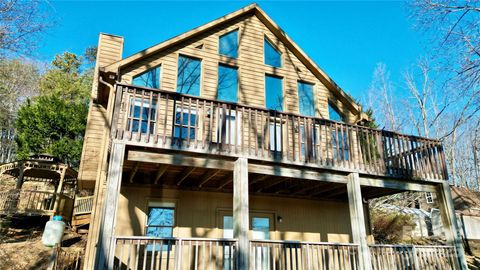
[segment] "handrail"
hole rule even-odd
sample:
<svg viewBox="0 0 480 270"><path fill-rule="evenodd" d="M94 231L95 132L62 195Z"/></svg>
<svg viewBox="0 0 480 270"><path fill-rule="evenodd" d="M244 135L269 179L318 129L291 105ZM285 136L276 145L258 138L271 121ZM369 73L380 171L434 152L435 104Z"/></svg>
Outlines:
<svg viewBox="0 0 480 270"><path fill-rule="evenodd" d="M94 195L90 195L92 196L87 196L81 197L77 196L76 195L74 204L73 215L87 214L92 212L93 204Z"/></svg>
<svg viewBox="0 0 480 270"><path fill-rule="evenodd" d="M416 135L409 135L389 130L372 128L370 127L346 123L329 119L319 117L315 116L310 116L302 115L297 113L291 112L278 111L259 106L245 104L219 100L206 97L184 94L169 90L153 88L146 87L117 82L116 86L121 86L129 88L133 88L155 92L167 94L179 97L192 98L204 101L213 102L220 102L227 105L236 106L254 109L272 113L276 112L281 114L286 115L324 121L329 122L333 124L335 123L344 125L352 127L360 127L364 129L383 132L396 135L405 136L409 137L423 140L427 140L435 142L441 142L440 140Z"/></svg>
<svg viewBox="0 0 480 270"><path fill-rule="evenodd" d="M440 141L355 125L342 123L317 117L306 116L288 112L282 112L253 106L221 101L163 90L140 87L124 84L117 84L117 88L113 113L111 135L113 139L145 147L157 147L169 149L178 149L196 152L218 154L237 157L242 156L263 161L279 162L302 165L308 164L328 169L337 169L382 176L403 177L422 179L448 179L444 151Z"/></svg>
<svg viewBox="0 0 480 270"><path fill-rule="evenodd" d="M269 243L284 244L288 244L313 245L327 245L346 246L359 246L358 244L350 243L343 243L327 242L323 242L303 241L283 240L258 240L252 239L254 240L250 240L250 242L263 243Z"/></svg>
<svg viewBox="0 0 480 270"><path fill-rule="evenodd" d="M235 269L237 239L205 238L181 238L169 237L163 238L159 237L137 236L116 236L113 240L113 247L109 256L108 265L108 269L120 269L125 267L128 269L209 269L213 268L218 269Z"/></svg>

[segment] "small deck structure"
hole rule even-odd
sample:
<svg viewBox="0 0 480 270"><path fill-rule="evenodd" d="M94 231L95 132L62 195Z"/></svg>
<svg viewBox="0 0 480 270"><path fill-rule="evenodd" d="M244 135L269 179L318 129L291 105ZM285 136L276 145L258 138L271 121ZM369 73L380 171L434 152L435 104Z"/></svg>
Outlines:
<svg viewBox="0 0 480 270"><path fill-rule="evenodd" d="M75 195L77 184L77 172L66 164L60 162L57 158L44 154L31 156L27 159L4 164L0 166L0 175L8 175L15 178L15 187L9 190L0 192L0 214L32 215L51 216L56 214L61 215L68 220L71 218L74 205ZM27 182L35 182L40 185L28 185Z"/></svg>

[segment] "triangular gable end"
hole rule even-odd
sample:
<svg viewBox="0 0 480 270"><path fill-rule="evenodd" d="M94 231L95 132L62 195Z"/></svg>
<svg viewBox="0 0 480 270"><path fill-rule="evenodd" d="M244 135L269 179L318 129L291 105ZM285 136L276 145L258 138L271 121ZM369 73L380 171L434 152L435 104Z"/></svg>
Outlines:
<svg viewBox="0 0 480 270"><path fill-rule="evenodd" d="M366 119L365 115L361 113L361 107L346 93L294 42L287 35L257 4L252 4L196 28L170 39L139 52L124 59L104 67L103 71L108 72L117 73L121 70L131 65L148 57L178 45L220 26L228 23L239 18L250 14L255 16L269 29L271 33L287 47L303 65L323 83L342 103L347 105L350 111L357 116L357 120Z"/></svg>

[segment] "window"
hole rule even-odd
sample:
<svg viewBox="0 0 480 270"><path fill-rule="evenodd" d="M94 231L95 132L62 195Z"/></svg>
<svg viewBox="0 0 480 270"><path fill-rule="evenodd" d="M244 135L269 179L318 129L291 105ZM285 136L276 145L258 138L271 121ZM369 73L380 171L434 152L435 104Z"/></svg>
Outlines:
<svg viewBox="0 0 480 270"><path fill-rule="evenodd" d="M223 238L227 239L232 238L233 238L233 217L231 216L225 216L227 215L223 216ZM233 253L232 249L225 245L224 250L224 260L223 269L226 270L234 269L233 266Z"/></svg>
<svg viewBox="0 0 480 270"><path fill-rule="evenodd" d="M228 109L224 110L221 108L219 108L217 118L218 119L217 126L217 134L218 142L221 142L232 145L240 145L240 139L239 134L241 134L240 128L237 124L236 120L238 115L239 119L241 119L241 112L235 111L229 111ZM222 142L222 134L226 134L224 139ZM225 116L225 122L223 121Z"/></svg>
<svg viewBox="0 0 480 270"><path fill-rule="evenodd" d="M219 53L223 55L225 55L232 58L237 58L238 56L238 30L234 30L234 31L228 33L221 36L220 35L219 42Z"/></svg>
<svg viewBox="0 0 480 270"><path fill-rule="evenodd" d="M160 66L153 68L146 71L138 75L133 77L132 85L147 87L152 88L160 88Z"/></svg>
<svg viewBox="0 0 480 270"><path fill-rule="evenodd" d="M180 55L178 61L177 87L177 92L184 94L188 94L196 96L200 96L201 72L201 60L185 56Z"/></svg>
<svg viewBox="0 0 480 270"><path fill-rule="evenodd" d="M146 235L154 237L173 237L174 215L174 208L166 207L149 207L148 212L147 224Z"/></svg>
<svg viewBox="0 0 480 270"><path fill-rule="evenodd" d="M253 239L258 240L270 240L270 219L267 217L253 217L251 222L253 223L251 225L253 233ZM272 269L270 262L270 251L268 247L261 247L257 246L252 250L255 254L253 255L258 258L263 258L263 260L255 260L255 264L254 269Z"/></svg>
<svg viewBox="0 0 480 270"><path fill-rule="evenodd" d="M197 116L195 108L183 108L178 106L176 110L175 118L174 131L174 138L181 139L195 139L196 121Z"/></svg>
<svg viewBox="0 0 480 270"><path fill-rule="evenodd" d="M138 132L140 128L140 133L146 133L153 134L154 129L155 125L156 115L156 101L153 99L151 104L149 99L135 98L130 98L130 103L128 116L127 123L127 130L134 132Z"/></svg>
<svg viewBox="0 0 480 270"><path fill-rule="evenodd" d="M149 207L148 212L146 230L146 236L164 238L168 238L173 236L174 219L174 207ZM160 251L160 245L148 245L147 248L148 251L154 251L152 250ZM164 250L166 251L168 246L163 245Z"/></svg>
<svg viewBox="0 0 480 270"><path fill-rule="evenodd" d="M271 43L265 38L264 41L264 58L265 64L275 67L281 67L282 63L281 59L281 55Z"/></svg>
<svg viewBox="0 0 480 270"><path fill-rule="evenodd" d="M281 152L282 150L282 139L281 124L279 123L270 123L269 129L270 145L269 144L271 152L272 151Z"/></svg>
<svg viewBox="0 0 480 270"><path fill-rule="evenodd" d="M270 219L266 217L253 217L252 220L252 225L253 237L254 239L265 240L269 240L270 238Z"/></svg>
<svg viewBox="0 0 480 270"><path fill-rule="evenodd" d="M302 82L298 82L298 93L299 111L301 115L311 116L315 116L315 105L313 91L313 85L311 84L306 83Z"/></svg>
<svg viewBox="0 0 480 270"><path fill-rule="evenodd" d="M433 203L433 197L431 192L425 192L426 202L429 204Z"/></svg>
<svg viewBox="0 0 480 270"><path fill-rule="evenodd" d="M224 65L219 65L218 70L218 78L217 95L217 99L220 100L232 102L237 102L238 100L237 94L238 86L238 77L237 68Z"/></svg>
<svg viewBox="0 0 480 270"><path fill-rule="evenodd" d="M266 105L267 109L277 110L278 111L282 111L283 107L283 97L282 82L282 78L277 77L268 75L266 75L265 78L265 86Z"/></svg>
<svg viewBox="0 0 480 270"><path fill-rule="evenodd" d="M345 122L345 118L344 117L335 106L329 103L328 108L329 112L330 120L332 120L340 122Z"/></svg>
<svg viewBox="0 0 480 270"><path fill-rule="evenodd" d="M320 138L320 127L317 125L315 125L315 128L310 127L310 140L312 141L309 141L306 135L308 135L305 131L305 125L301 123L300 128L300 134L301 142L300 140L301 148L301 155L306 158L307 158L307 154L309 154L313 157L316 157L317 149L318 146L321 141ZM307 153L305 149L309 149L309 153Z"/></svg>
<svg viewBox="0 0 480 270"><path fill-rule="evenodd" d="M342 131L336 128L334 128L331 132L332 138L333 158L338 161L345 160L349 160L349 150L347 134L346 133L344 129L342 133Z"/></svg>

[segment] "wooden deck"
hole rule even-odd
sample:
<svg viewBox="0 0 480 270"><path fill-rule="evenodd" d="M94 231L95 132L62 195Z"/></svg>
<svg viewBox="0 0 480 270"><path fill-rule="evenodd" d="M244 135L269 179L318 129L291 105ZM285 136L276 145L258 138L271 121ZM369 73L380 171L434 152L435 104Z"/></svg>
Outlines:
<svg viewBox="0 0 480 270"><path fill-rule="evenodd" d="M58 194L54 192L34 190L24 190L14 189L0 193L0 212L4 213L15 214L44 215L53 215L55 211L54 207L56 203L60 204L63 209L71 209L74 199L64 194Z"/></svg>
<svg viewBox="0 0 480 270"><path fill-rule="evenodd" d="M369 175L420 180L447 180L447 175L443 148L440 141L337 122L319 118L287 113L175 93L175 92L118 84L112 123L112 140L134 146L185 151L193 153L210 154L228 157L246 157L252 160L313 167L346 172L356 172Z"/></svg>

